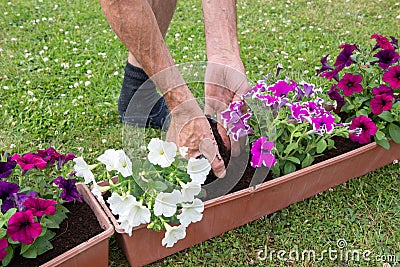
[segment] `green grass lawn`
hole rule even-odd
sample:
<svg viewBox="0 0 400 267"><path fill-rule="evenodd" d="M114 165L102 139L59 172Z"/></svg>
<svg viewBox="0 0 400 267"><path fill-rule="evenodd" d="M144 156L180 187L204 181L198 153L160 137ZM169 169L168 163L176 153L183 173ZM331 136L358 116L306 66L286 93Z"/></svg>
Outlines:
<svg viewBox="0 0 400 267"><path fill-rule="evenodd" d="M17 0L6 2L0 1L0 117L0 151L5 150L14 153L22 153L51 145L62 152L70 151L92 161L107 149L122 147L122 126L118 123L117 103L127 52L108 25L97 1L69 0ZM275 213L159 261L151 266L242 266L246 265L265 266L400 266L400 164L393 164ZM340 43L355 43L363 47L370 46L369 37L374 33L400 38L400 3L396 0L336 0L304 1L238 0L238 29L242 56L249 80L254 81L273 71L279 62L297 80L301 79L321 85L322 80L315 77L315 69L320 67L319 58L328 54L337 55ZM187 0L179 3L166 40L171 52L177 63L206 61L204 32L202 24L201 1ZM342 239L347 241L346 249L370 252L371 261L349 261L325 257L321 260L301 260L280 261L277 251L296 251L313 250L320 255L323 250L338 249L337 241ZM112 239L110 251L110 266L130 266ZM258 260L257 253L268 256L263 260ZM202 90L196 90L195 95L200 96ZM389 255L397 255L397 262L393 259ZM385 258L390 265L383 265Z"/></svg>

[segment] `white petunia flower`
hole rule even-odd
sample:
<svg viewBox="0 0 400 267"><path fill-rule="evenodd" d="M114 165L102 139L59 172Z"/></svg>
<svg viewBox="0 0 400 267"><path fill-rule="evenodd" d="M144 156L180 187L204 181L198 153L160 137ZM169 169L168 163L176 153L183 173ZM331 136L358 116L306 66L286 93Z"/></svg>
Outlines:
<svg viewBox="0 0 400 267"><path fill-rule="evenodd" d="M162 245L168 247L172 247L177 241L186 237L186 227L182 225L172 227L165 223L166 231L164 238L162 240Z"/></svg>
<svg viewBox="0 0 400 267"><path fill-rule="evenodd" d="M186 156L188 152L188 147L180 147L179 149L179 153L182 157L186 157Z"/></svg>
<svg viewBox="0 0 400 267"><path fill-rule="evenodd" d="M123 150L121 150L107 149L102 155L98 157L98 161L99 161L106 165L107 172L108 171L116 170L119 172L125 177L131 176L132 174L132 163L130 159L128 157Z"/></svg>
<svg viewBox="0 0 400 267"><path fill-rule="evenodd" d="M189 202L193 201L194 197L200 193L201 189L201 184L194 181L192 181L190 182L182 185L181 193L182 195L182 202Z"/></svg>
<svg viewBox="0 0 400 267"><path fill-rule="evenodd" d="M115 165L117 156L117 151L113 149L108 149L101 155L96 159L106 165L107 172L108 171L116 170L116 169Z"/></svg>
<svg viewBox="0 0 400 267"><path fill-rule="evenodd" d="M198 159L192 158L190 158L188 162L187 168L187 172L190 176L191 180L201 184L205 183L206 177L209 173L211 169L211 166L207 159L203 158Z"/></svg>
<svg viewBox="0 0 400 267"><path fill-rule="evenodd" d="M82 157L78 157L73 159L74 163L75 162L74 168L75 174L77 177L83 177L85 180L85 184L89 184L90 182L94 182L95 184L94 176L91 170L93 167L94 166L89 166L84 160Z"/></svg>
<svg viewBox="0 0 400 267"><path fill-rule="evenodd" d="M148 160L153 164L157 164L164 168L170 166L174 160L175 156L176 156L177 148L176 144L172 142L167 142L163 141L158 138L154 138L149 142L148 146L149 152L148 156Z"/></svg>
<svg viewBox="0 0 400 267"><path fill-rule="evenodd" d="M93 187L91 191L93 195L97 198L100 203L105 204L104 199L102 195L102 191L103 192L105 191L101 189L103 188L96 183L93 183ZM109 190L109 187L108 188Z"/></svg>
<svg viewBox="0 0 400 267"><path fill-rule="evenodd" d="M125 196L121 196L117 193L113 192L111 197L106 201L110 204L110 208L113 214L119 216L118 221L123 229L124 228L125 232L132 236L132 228L137 226L141 224L145 224L150 222L151 213L148 208L144 206L139 202L138 202L134 196L130 195Z"/></svg>
<svg viewBox="0 0 400 267"><path fill-rule="evenodd" d="M160 192L156 198L154 206L154 214L157 216L163 215L166 217L170 217L174 215L177 209L177 203L179 203L182 201L182 197L181 192L177 190L173 190L173 192L169 193Z"/></svg>
<svg viewBox="0 0 400 267"><path fill-rule="evenodd" d="M201 220L203 216L202 212L204 211L204 203L199 199L194 199L193 203L189 204L182 203L182 212L176 217L179 219L180 223L186 227L191 223L197 222Z"/></svg>

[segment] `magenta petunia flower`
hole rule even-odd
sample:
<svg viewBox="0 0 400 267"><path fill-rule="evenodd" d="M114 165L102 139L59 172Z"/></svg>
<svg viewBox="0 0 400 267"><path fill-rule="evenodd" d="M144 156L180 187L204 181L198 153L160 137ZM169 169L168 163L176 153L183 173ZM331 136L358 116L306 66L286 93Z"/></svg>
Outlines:
<svg viewBox="0 0 400 267"><path fill-rule="evenodd" d="M328 92L328 96L329 96L331 100L335 100L337 104L338 107L340 107L344 105L345 101L344 102L344 97L340 94L336 84L334 84Z"/></svg>
<svg viewBox="0 0 400 267"><path fill-rule="evenodd" d="M362 81L362 76L360 75L354 75L350 73L348 73L343 76L343 77L336 86L343 90L343 94L346 96L349 96L353 94L354 93L358 92L358 93L363 91L363 88L361 84L360 84Z"/></svg>
<svg viewBox="0 0 400 267"><path fill-rule="evenodd" d="M393 96L388 94L381 94L379 95L375 95L370 101L370 105L373 114L378 115L382 113L383 111L387 111L391 109L393 104Z"/></svg>
<svg viewBox="0 0 400 267"><path fill-rule="evenodd" d="M52 215L55 213L56 209L55 205L58 203L54 200L50 199L34 198L27 198L24 203L24 205L27 209L32 211L33 215L38 217L42 216L46 214L48 215Z"/></svg>
<svg viewBox="0 0 400 267"><path fill-rule="evenodd" d="M395 65L397 66L391 66L386 73L385 72L382 78L383 81L389 83L392 88L395 89L400 88L400 65Z"/></svg>
<svg viewBox="0 0 400 267"><path fill-rule="evenodd" d="M376 61L371 62L371 64L373 64L378 63L379 67L380 67L385 70L395 63L399 60L399 54L393 50L385 49L386 50L381 50L373 56L379 59Z"/></svg>
<svg viewBox="0 0 400 267"><path fill-rule="evenodd" d="M28 153L21 156L18 154L13 155L11 159L11 160L15 160L20 167L25 171L26 171L34 167L41 169L42 169L46 168L47 164L47 162L37 155L32 153Z"/></svg>
<svg viewBox="0 0 400 267"><path fill-rule="evenodd" d="M60 176L54 180L54 184L61 188L62 189L61 196L62 199L67 202L70 202L75 200L82 201L82 197L78 191L76 187L76 179L66 179L61 176Z"/></svg>
<svg viewBox="0 0 400 267"><path fill-rule="evenodd" d="M326 112L326 113L323 114L317 117L311 118L313 128L316 132L318 134L322 135L326 133L331 133L334 128L334 124L335 118L332 114Z"/></svg>
<svg viewBox="0 0 400 267"><path fill-rule="evenodd" d="M357 142L361 144L365 144L370 142L371 140L371 136L375 135L377 131L377 127L373 121L369 118L363 115L360 116L353 119L349 128L351 130L360 130L360 132L356 133L350 133L349 135L350 139L354 142Z"/></svg>
<svg viewBox="0 0 400 267"><path fill-rule="evenodd" d="M394 93L393 89L383 84L379 84L381 85L372 89L372 92L374 96L379 95L386 94L384 95L389 95L393 97L394 97Z"/></svg>
<svg viewBox="0 0 400 267"><path fill-rule="evenodd" d="M6 249L8 246L8 242L6 238L0 238L0 261L4 259L6 257L7 253Z"/></svg>
<svg viewBox="0 0 400 267"><path fill-rule="evenodd" d="M295 86L291 83L289 85L286 81L282 80L279 80L274 84L268 87L267 90L275 94L273 95L277 97L282 97L287 95L290 91L294 91L295 90Z"/></svg>
<svg viewBox="0 0 400 267"><path fill-rule="evenodd" d="M375 39L377 43L375 47L372 49L374 50L378 48L392 50L394 50L394 48L391 42L386 37L375 33L371 37L371 39ZM394 42L393 38L392 39Z"/></svg>
<svg viewBox="0 0 400 267"><path fill-rule="evenodd" d="M355 50L359 50L359 48L355 45L348 44L344 44L338 47L343 49L342 50L339 55L338 55L334 64L334 66L339 67L339 66L343 67L341 68L350 66L354 61L351 56Z"/></svg>
<svg viewBox="0 0 400 267"><path fill-rule="evenodd" d="M291 115L296 121L300 123L304 121L306 118L310 116L310 113L307 107L304 106L297 102L290 105Z"/></svg>
<svg viewBox="0 0 400 267"><path fill-rule="evenodd" d="M36 238L40 235L42 231L42 227L39 222L35 222L33 214L31 210L27 210L23 212L17 212L11 216L8 222L7 234L13 241L17 241L23 244L32 244Z"/></svg>
<svg viewBox="0 0 400 267"><path fill-rule="evenodd" d="M275 157L271 152L272 148L273 150L274 142L267 141L267 137L263 136L262 136L255 141L252 146L251 151L252 156L251 161L251 166L254 167L260 167L263 165L269 168L275 165L276 161Z"/></svg>

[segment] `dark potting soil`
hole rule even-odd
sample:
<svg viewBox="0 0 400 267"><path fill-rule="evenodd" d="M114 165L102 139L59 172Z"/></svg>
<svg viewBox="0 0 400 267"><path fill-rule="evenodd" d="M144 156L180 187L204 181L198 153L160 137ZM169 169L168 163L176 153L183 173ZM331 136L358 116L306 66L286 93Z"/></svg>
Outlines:
<svg viewBox="0 0 400 267"><path fill-rule="evenodd" d="M101 227L95 215L89 206L89 205L84 202L73 202L63 204L69 211L68 216L60 225L60 229L50 229L56 233L54 238L49 241L53 244L53 249L41 255L34 259L28 259L19 255L14 257L10 264L7 266L24 267L30 267L39 266L47 262L69 250L97 235L104 231Z"/></svg>
<svg viewBox="0 0 400 267"><path fill-rule="evenodd" d="M336 136L332 138L335 143L335 149L328 150L324 152L324 154L315 158L313 164L315 164L326 160L343 154L363 146L358 143L356 143L347 138ZM241 162L247 166L241 178L237 184L233 188L229 193L235 192L249 187L251 181L255 172L255 168L251 167L250 162L251 157L248 157L248 162ZM230 152L223 143L222 139L219 134L217 130L217 124L214 120L209 119L210 124L217 142L220 154L223 159L226 167L230 159ZM215 176L212 170L206 179L205 184L211 183L212 182L219 178ZM263 182L265 182L274 179L271 171L265 178Z"/></svg>

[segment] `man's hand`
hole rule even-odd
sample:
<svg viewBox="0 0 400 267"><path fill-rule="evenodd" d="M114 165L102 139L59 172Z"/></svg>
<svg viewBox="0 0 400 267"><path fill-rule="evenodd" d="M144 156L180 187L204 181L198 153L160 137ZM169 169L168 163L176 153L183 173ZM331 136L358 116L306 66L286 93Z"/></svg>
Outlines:
<svg viewBox="0 0 400 267"><path fill-rule="evenodd" d="M220 63L209 62L207 66L205 80L205 114L215 116L219 124L219 131L224 141L225 145L229 148L229 144L231 144L230 148L233 156L239 155L241 147L244 145L244 139L239 142L235 141L231 138L229 139L221 123L221 113L228 108L229 104L234 101L240 101L242 96L250 87L244 72L244 68L240 59L236 62L229 61L229 65L220 64Z"/></svg>
<svg viewBox="0 0 400 267"><path fill-rule="evenodd" d="M167 140L176 143L179 148L183 146L188 147L188 158L193 157L195 158L203 154L210 162L215 175L218 177L224 177L226 173L224 163L222 159L210 125L195 99L183 102L174 109L171 113L172 117L167 134Z"/></svg>

